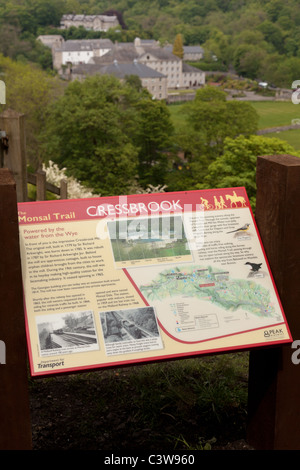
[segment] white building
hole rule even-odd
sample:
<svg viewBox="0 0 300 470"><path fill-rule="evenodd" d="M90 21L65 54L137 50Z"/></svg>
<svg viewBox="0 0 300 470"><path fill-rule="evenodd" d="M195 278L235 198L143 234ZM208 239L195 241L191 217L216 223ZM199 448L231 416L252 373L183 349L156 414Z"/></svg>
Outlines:
<svg viewBox="0 0 300 470"><path fill-rule="evenodd" d="M60 70L64 66L71 66L81 64L85 64L89 63L92 58L96 57L100 57L110 51L114 44L108 39L90 39L88 40L68 40L63 42L60 47L56 47L54 51L54 58L53 62L55 69Z"/></svg>
<svg viewBox="0 0 300 470"><path fill-rule="evenodd" d="M200 46L183 46L183 51L184 53L183 60L188 61L198 61L204 58L204 49ZM173 51L173 47L172 45L168 45L163 48L171 53Z"/></svg>
<svg viewBox="0 0 300 470"><path fill-rule="evenodd" d="M61 18L60 27L62 29L67 29L73 26L77 28L81 26L88 30L99 31L107 31L111 28L118 27L120 26L119 22L116 16L98 15L80 15L66 14Z"/></svg>
<svg viewBox="0 0 300 470"><path fill-rule="evenodd" d="M99 65L94 63L83 65L78 65L72 68L71 80L84 80L85 76L98 75L113 75L122 81L129 76L138 76L141 82L142 87L148 90L152 97L159 100L167 99L167 77L164 75L141 63L140 64L135 58L132 62L120 63L116 60L112 63Z"/></svg>
<svg viewBox="0 0 300 470"><path fill-rule="evenodd" d="M61 47L64 41L64 38L60 35L41 35L36 39L39 40L44 45L50 48L51 49L54 47L58 48Z"/></svg>
<svg viewBox="0 0 300 470"><path fill-rule="evenodd" d="M205 85L205 73L199 69L186 64L181 59L165 48L161 48L157 42L153 41L141 40L137 37L133 43L118 43L114 44L109 40L105 39L83 40L70 40L66 41L59 47L53 49L53 63L54 67L63 74L63 69L68 68L69 72L66 76L74 78L76 75L82 79L86 70L86 75L93 73L109 73L107 65L118 64L118 68L114 67L111 69L115 75L120 72L120 78L124 72L126 63L128 68L127 72L136 70L138 75L142 81L143 86L149 90L157 99L165 99L167 91L165 90L180 89L198 88ZM147 69L138 69L137 64L139 64L147 67ZM150 75L149 70L152 70L155 74ZM143 75L145 71L147 77Z"/></svg>
<svg viewBox="0 0 300 470"><path fill-rule="evenodd" d="M205 73L197 68L185 64L179 57L175 55L167 48L162 48L156 45L152 46L143 45L139 38L136 38L134 43L137 50L140 54L138 60L142 63L167 76L169 89L190 88L196 88L205 85Z"/></svg>

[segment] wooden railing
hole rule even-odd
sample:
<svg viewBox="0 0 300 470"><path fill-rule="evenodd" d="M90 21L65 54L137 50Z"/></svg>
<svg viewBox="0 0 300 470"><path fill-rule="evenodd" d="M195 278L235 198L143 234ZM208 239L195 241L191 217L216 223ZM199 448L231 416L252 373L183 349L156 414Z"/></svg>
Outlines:
<svg viewBox="0 0 300 470"><path fill-rule="evenodd" d="M36 186L36 201L41 201L46 200L46 192L48 191L57 195L62 199L67 199L67 183L64 179L60 183L60 188L46 181L46 172L42 170L38 170L35 174L27 173L27 182L35 186Z"/></svg>

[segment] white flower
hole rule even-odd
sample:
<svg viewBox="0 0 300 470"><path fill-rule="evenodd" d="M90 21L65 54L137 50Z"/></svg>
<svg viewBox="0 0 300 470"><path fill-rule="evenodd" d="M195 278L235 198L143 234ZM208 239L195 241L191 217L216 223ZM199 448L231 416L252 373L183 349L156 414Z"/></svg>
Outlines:
<svg viewBox="0 0 300 470"><path fill-rule="evenodd" d="M67 182L67 188L68 198L73 199L82 198L99 197L99 195L93 194L91 189L83 186L73 177L66 176L65 172L67 168L59 169L58 165L49 160L49 166L46 166L43 162L43 169L46 173L46 180L56 186L60 186L61 181L64 180Z"/></svg>

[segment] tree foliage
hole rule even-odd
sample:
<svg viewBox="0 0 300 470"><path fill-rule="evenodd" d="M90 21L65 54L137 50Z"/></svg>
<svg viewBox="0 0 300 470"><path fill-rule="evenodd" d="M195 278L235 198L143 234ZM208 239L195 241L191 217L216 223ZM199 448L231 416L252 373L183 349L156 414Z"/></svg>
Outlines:
<svg viewBox="0 0 300 470"><path fill-rule="evenodd" d="M123 84L112 76L94 76L81 83L77 81L70 83L62 97L51 107L42 137L44 160L49 159L66 168L68 172L83 184L93 188L96 193L103 195L127 194L136 183L147 185L156 181L163 182L165 167L160 151L168 144L168 133L171 128L170 119L164 104L160 102L155 102L148 93L127 83ZM154 177L159 172L160 178Z"/></svg>
<svg viewBox="0 0 300 470"><path fill-rule="evenodd" d="M189 125L188 138L191 153L195 154L191 149L197 147L201 154L206 156L207 161L209 161L222 153L226 136L234 138L241 134L246 135L250 135L256 132L258 123L258 116L255 110L250 104L245 102L231 101L226 101L226 94L221 90L208 86L197 91L195 100L186 105L187 120ZM196 146L193 140L196 138Z"/></svg>
<svg viewBox="0 0 300 470"><path fill-rule="evenodd" d="M181 59L183 59L184 55L183 42L182 36L181 34L177 34L174 41L173 48L173 54L177 56Z"/></svg>
<svg viewBox="0 0 300 470"><path fill-rule="evenodd" d="M64 83L42 70L51 68L51 51L35 39L40 34L60 34L66 39L106 37L113 41L130 42L136 37L151 38L174 44L174 52L182 57L183 45L203 45L207 64L227 70L232 65L241 76L268 81L276 85L290 88L292 82L300 77L300 5L294 0L288 0L284 5L279 0L239 2L228 0L186 0L151 0L146 4L137 0L116 0L112 11L110 0L97 1L87 0L83 3L78 0L10 0L0 0L0 72L4 74L7 87L7 106L26 114L27 153L29 162L34 166L50 160L67 169L68 173L96 192L104 195L128 193L133 188L167 184L169 190L185 190L205 187L245 185L252 198L255 190L254 165L258 154L273 153L296 153L282 142L255 136L258 120L257 114L248 102L227 101L224 91L208 86L197 92L195 100L184 107L187 125L174 134L167 106L162 102L155 101L142 87L137 77L127 77L123 84L111 77L92 77L81 83ZM83 28L58 29L62 14L71 12L86 14L117 13L122 27L105 32L88 31ZM183 151L185 159L179 157L179 149ZM170 167L170 153L175 164Z"/></svg>
<svg viewBox="0 0 300 470"><path fill-rule="evenodd" d="M41 162L38 137L46 121L46 108L59 96L63 93L64 84L55 77L46 73L36 66L14 61L7 57L3 57L0 53L0 72L5 77L6 91L6 108L10 108L25 115L26 147L28 163L37 168Z"/></svg>
<svg viewBox="0 0 300 470"><path fill-rule="evenodd" d="M154 185L165 183L164 180L168 167L168 160L166 152L171 146L171 139L173 132L173 128L170 117L169 111L164 102L152 100L145 98L138 102L136 107L139 117L138 127L134 141L139 150L138 156L139 160L139 178L140 184L145 188L149 182Z"/></svg>
<svg viewBox="0 0 300 470"><path fill-rule="evenodd" d="M43 67L47 67L48 63L45 58L39 59L39 55L47 54L37 47L34 41L39 34L62 34L65 39L107 37L114 41L124 42L131 41L136 37L151 38L172 44L177 35L182 35L182 43L186 45L200 44L205 48L205 56L227 69L234 64L238 73L248 77L268 81L278 86L291 87L288 58L294 58L293 67L299 69L300 65L300 4L295 0L289 0L284 3L278 0L270 0L266 2L257 2L257 0L242 1L204 0L200 2L193 0L150 0L146 3L134 0L115 0L113 10L110 0L97 1L87 0L83 3L77 0L12 0L2 1L0 3L0 29L6 30L12 40L13 47L7 47L7 52L2 50L3 54L15 58L16 50L22 49L21 55L28 60L38 61ZM61 17L65 13L74 13L81 14L117 14L121 27L104 32L87 31L83 28L58 29ZM5 34L1 35L5 44ZM30 49L34 49L34 53L30 54Z"/></svg>
<svg viewBox="0 0 300 470"><path fill-rule="evenodd" d="M255 207L256 185L256 180L255 176L256 170L257 157L267 155L291 155L300 156L300 152L295 151L293 147L280 139L254 135L246 136L241 135L234 139L229 137L225 139L223 154L219 156L209 165L207 173L202 182L196 185L196 189L209 188L236 187L244 186L246 190L253 208Z"/></svg>

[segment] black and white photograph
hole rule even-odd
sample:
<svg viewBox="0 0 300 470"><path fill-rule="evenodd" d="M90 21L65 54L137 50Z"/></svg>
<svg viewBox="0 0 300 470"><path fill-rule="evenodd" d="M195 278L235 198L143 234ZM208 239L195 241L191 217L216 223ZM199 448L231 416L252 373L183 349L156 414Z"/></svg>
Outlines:
<svg viewBox="0 0 300 470"><path fill-rule="evenodd" d="M125 354L132 352L161 349L162 345L159 329L154 308L146 306L140 308L121 310L116 310L100 312L100 317L107 355Z"/></svg>
<svg viewBox="0 0 300 470"><path fill-rule="evenodd" d="M39 316L36 318L41 356L58 353L67 353L89 351L99 349L93 315L93 311L82 311L78 312L74 312L59 314Z"/></svg>

